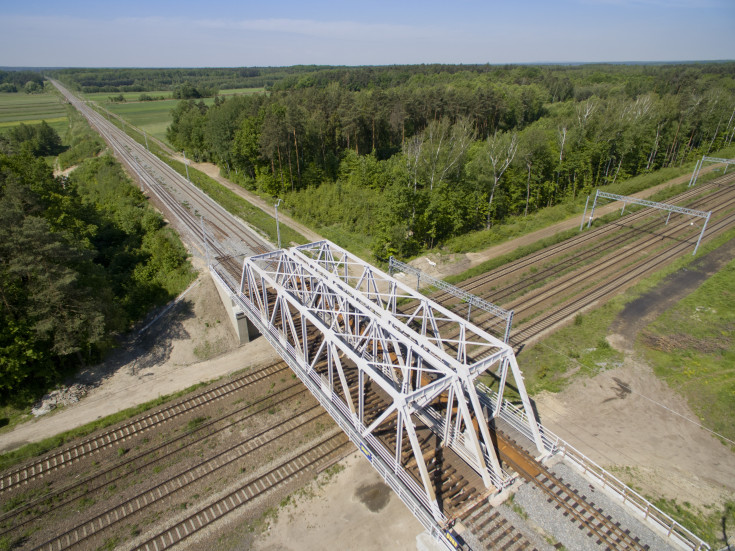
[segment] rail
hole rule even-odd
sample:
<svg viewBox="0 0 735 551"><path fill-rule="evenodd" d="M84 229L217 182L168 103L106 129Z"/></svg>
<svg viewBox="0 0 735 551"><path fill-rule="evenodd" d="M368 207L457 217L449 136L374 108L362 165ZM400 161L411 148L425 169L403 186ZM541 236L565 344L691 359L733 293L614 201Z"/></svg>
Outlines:
<svg viewBox="0 0 735 551"><path fill-rule="evenodd" d="M633 510L644 520L656 528L659 533L665 534L666 538L685 548L700 551L712 549L708 544L603 468L551 431L539 425L544 445L549 455L558 455L567 460L584 474L593 478L605 489L609 489L619 497L624 505ZM504 399L499 412L500 417L529 439L532 439L524 421L526 413ZM497 402L497 394L482 383L477 383L479 399L494 412Z"/></svg>

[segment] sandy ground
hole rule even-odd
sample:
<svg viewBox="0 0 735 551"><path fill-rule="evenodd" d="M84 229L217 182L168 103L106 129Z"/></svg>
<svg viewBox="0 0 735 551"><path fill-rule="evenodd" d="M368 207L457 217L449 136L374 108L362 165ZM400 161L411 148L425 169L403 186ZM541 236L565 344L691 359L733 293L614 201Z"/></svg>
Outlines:
<svg viewBox="0 0 735 551"><path fill-rule="evenodd" d="M578 379L559 394L543 393L535 399L543 424L593 460L646 495L663 496L702 506L735 498L735 454L707 431L698 426L697 419L684 400L653 374L649 367L627 353L622 367L604 372L591 379Z"/></svg>
<svg viewBox="0 0 735 551"><path fill-rule="evenodd" d="M341 462L346 468L323 485L317 480L289 505L280 509L277 519L253 548L254 551L305 551L329 549L372 551L381 551L385 549L416 549L416 538L424 529L361 454L357 452Z"/></svg>

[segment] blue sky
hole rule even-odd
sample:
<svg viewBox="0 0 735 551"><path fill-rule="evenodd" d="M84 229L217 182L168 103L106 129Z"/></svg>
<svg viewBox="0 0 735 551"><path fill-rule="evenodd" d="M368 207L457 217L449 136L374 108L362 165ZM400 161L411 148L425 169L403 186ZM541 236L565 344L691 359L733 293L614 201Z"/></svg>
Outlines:
<svg viewBox="0 0 735 551"><path fill-rule="evenodd" d="M211 0L206 2L160 0L86 1L65 0L43 1L0 0L0 66L175 67L281 66L299 64L344 65L435 63L492 63L650 61L735 59L735 0L542 0L364 1Z"/></svg>

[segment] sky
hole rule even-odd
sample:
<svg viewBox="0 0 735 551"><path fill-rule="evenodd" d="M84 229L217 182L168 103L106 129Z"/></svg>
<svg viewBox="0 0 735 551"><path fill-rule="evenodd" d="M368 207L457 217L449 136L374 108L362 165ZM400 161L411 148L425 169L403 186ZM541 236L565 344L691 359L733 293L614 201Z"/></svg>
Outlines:
<svg viewBox="0 0 735 551"><path fill-rule="evenodd" d="M332 1L290 0L210 0L206 2L183 0L127 0L112 2L105 0L0 0L0 66L62 67L215 67L315 65L380 65L428 63L473 64L735 60L735 0L405 0Z"/></svg>

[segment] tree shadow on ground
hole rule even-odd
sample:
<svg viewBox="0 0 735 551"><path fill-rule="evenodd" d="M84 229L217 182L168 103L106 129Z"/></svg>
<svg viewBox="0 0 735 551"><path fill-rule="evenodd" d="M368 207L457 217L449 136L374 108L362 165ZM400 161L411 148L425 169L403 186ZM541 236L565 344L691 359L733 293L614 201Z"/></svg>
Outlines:
<svg viewBox="0 0 735 551"><path fill-rule="evenodd" d="M181 301L148 328L142 331L135 331L121 338L117 348L100 364L83 369L74 378L74 382L81 383L92 387L96 387L122 369L126 369L133 375L166 362L170 358L174 341L188 339L190 336L183 323L195 316L192 305L186 301Z"/></svg>

